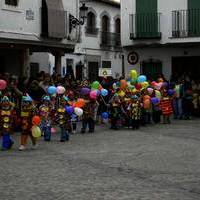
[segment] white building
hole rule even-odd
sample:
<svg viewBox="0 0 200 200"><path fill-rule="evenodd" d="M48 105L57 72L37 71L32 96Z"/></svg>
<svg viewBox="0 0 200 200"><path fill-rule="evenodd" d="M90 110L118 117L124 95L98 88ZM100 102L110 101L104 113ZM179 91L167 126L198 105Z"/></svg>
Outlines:
<svg viewBox="0 0 200 200"><path fill-rule="evenodd" d="M73 52L76 41L71 39L69 36L70 26L69 19L69 15L78 16L79 0L1 0L0 3L0 73L4 73L7 72L18 75L29 75L27 74L35 75L39 68L38 64L33 62L30 66L30 56L35 52L51 52L55 57L55 68L60 74L61 68L61 56L68 52ZM48 62L44 65L50 64Z"/></svg>
<svg viewBox="0 0 200 200"><path fill-rule="evenodd" d="M121 0L121 17L122 23L121 30L122 28L121 38L125 54L125 63L126 75L133 68L138 70L138 72L154 77L159 73L163 73L168 79L172 75L179 77L184 73L188 73L197 78L200 77L200 0L125 0Z"/></svg>
<svg viewBox="0 0 200 200"><path fill-rule="evenodd" d="M79 32L79 40L75 47L74 53L65 54L62 58L62 75L69 74L74 74L77 79L88 78L92 80L96 79L98 77L99 69L102 68L106 68L108 72L112 72L112 77L121 76L122 72L122 51L120 37L120 4L109 0L93 0L91 1L86 1L86 5L88 8L87 18L83 26L80 26L80 30L78 26L77 26L72 29L72 33L78 30ZM33 60L40 62L39 57L42 55L38 55L33 58ZM49 58L49 62L52 67L54 62L53 57Z"/></svg>

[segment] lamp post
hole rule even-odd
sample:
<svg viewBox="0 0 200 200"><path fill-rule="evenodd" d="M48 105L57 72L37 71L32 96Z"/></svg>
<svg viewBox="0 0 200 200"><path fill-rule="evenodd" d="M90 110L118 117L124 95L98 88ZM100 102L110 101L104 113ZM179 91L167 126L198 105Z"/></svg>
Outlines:
<svg viewBox="0 0 200 200"><path fill-rule="evenodd" d="M84 25L85 21L85 20L87 17L88 8L83 1L82 4L80 8L80 19L78 19L72 15L70 13L70 23L73 28L75 28L75 27L80 25Z"/></svg>

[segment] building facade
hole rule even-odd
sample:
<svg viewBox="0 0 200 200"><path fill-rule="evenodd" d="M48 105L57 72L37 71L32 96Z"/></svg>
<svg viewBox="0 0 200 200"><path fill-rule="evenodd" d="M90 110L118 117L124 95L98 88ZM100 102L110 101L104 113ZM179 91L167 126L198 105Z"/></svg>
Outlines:
<svg viewBox="0 0 200 200"><path fill-rule="evenodd" d="M66 53L74 51L76 40L76 34L74 37L70 37L71 32L70 31L69 15L78 16L79 1L77 0L27 0L1 0L0 3L0 73L10 73L23 76L34 75L39 71L38 63L35 62L31 63L31 56L36 52L48 52L55 56L55 69L59 74L61 70L61 57Z"/></svg>
<svg viewBox="0 0 200 200"><path fill-rule="evenodd" d="M121 38L125 56L125 65L126 73L127 75L132 68L137 69L138 72L146 74L153 79L159 74L163 73L168 79L172 76L178 78L185 74L189 75L196 79L200 77L200 0L167 0L169 1L161 0L121 0L121 17L122 23L121 30L122 28Z"/></svg>
<svg viewBox="0 0 200 200"><path fill-rule="evenodd" d="M111 76L116 77L121 76L122 72L122 53L120 31L121 27L120 18L120 4L118 3L107 0L94 0L92 1L86 1L86 6L88 7L87 18L83 26L76 26L72 27L72 33L78 31L79 35L75 49L74 53L69 53L62 57L62 68L61 73L64 77L65 74L70 74L74 76L78 79L88 78L91 80L97 79L99 74L99 70L104 70ZM49 62L51 67L50 71L52 71L52 67L54 66L54 60L50 54L49 55L48 64ZM38 62L40 62L41 55L37 54ZM36 61L36 57L31 58Z"/></svg>

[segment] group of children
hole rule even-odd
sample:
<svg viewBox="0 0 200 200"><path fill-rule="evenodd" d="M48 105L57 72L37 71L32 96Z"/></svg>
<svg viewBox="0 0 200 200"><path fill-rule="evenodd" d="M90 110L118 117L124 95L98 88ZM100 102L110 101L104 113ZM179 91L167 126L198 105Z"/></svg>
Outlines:
<svg viewBox="0 0 200 200"><path fill-rule="evenodd" d="M122 127L128 127L134 129L139 129L141 124L144 125L150 122L150 117L156 123L160 123L162 114L163 118L163 123L170 123L170 117L173 112L172 105L173 93L170 94L164 83L154 83L154 85L140 84L140 87L131 85L126 80L120 80L117 87L114 82L113 87L106 91L101 95L101 89L96 89L96 97L91 96L94 92L93 88L88 88L89 92L86 94L79 93L79 96L72 95L73 91L63 92L62 94L52 95L48 94L43 97L40 102L36 103L28 94L22 96L18 112L16 112L15 105L7 95L2 96L0 104L1 133L2 139L2 150L10 150L14 142L11 137L12 133L14 133L14 127L16 123L15 117L17 114L17 118L20 123L21 140L19 150L24 151L27 146L27 141L30 137L34 149L37 144L37 138L33 136L32 132L33 122L33 117L38 116L40 120L38 124L45 141L51 141L51 135L54 128L56 126L60 128L60 141L63 142L70 140L70 134L76 133L77 123L80 119L82 123L81 133L85 133L88 125L90 134L95 131L95 122L97 111L99 106L98 99L102 99L106 109L104 113L100 113L102 118L110 121L110 128L116 130ZM81 103L76 104L81 97ZM107 102L103 99L107 96Z"/></svg>

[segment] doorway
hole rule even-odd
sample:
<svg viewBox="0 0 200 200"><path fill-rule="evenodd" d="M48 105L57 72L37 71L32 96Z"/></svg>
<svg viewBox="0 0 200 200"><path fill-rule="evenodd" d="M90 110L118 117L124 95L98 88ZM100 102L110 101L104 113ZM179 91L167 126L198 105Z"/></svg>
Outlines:
<svg viewBox="0 0 200 200"><path fill-rule="evenodd" d="M82 80L83 78L83 70L84 64L83 66L82 62L79 62L76 66L76 79L78 80Z"/></svg>
<svg viewBox="0 0 200 200"><path fill-rule="evenodd" d="M156 80L158 76L158 75L162 74L162 62L160 61L155 61L152 60L148 61L143 61L142 64L142 73L147 76L148 79L151 80Z"/></svg>
<svg viewBox="0 0 200 200"><path fill-rule="evenodd" d="M183 76L183 75L187 75L193 79L199 79L200 75L200 56L189 56L187 57L172 57L172 75L177 78Z"/></svg>
<svg viewBox="0 0 200 200"><path fill-rule="evenodd" d="M99 64L98 62L88 62L88 77L90 81L94 81L98 79Z"/></svg>

